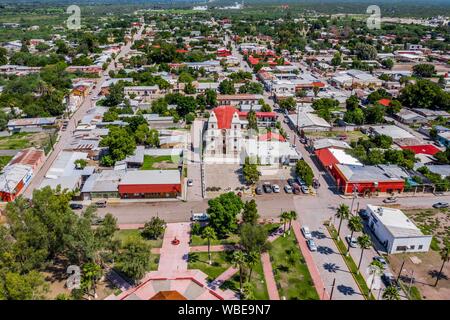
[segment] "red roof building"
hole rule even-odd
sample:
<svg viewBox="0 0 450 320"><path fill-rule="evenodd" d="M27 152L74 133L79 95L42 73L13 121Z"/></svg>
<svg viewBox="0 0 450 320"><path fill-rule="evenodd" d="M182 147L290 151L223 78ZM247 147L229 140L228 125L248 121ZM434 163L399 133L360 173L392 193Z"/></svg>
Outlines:
<svg viewBox="0 0 450 320"><path fill-rule="evenodd" d="M218 129L230 129L231 127L231 123L233 119L234 114L238 112L239 111L235 108L231 106L218 106L220 107L216 107L212 112L215 114L217 121Z"/></svg>
<svg viewBox="0 0 450 320"><path fill-rule="evenodd" d="M261 61L257 58L252 57L254 56L249 56L248 60L250 64L254 66L255 65L256 65Z"/></svg>
<svg viewBox="0 0 450 320"><path fill-rule="evenodd" d="M259 141L274 141L285 142L286 140L282 135L269 131L266 133L258 136Z"/></svg>
<svg viewBox="0 0 450 320"><path fill-rule="evenodd" d="M436 146L429 144L425 145L417 145L405 146L401 146L402 149L407 149L412 151L416 154L423 154L432 155L432 156L441 151L441 150L436 147Z"/></svg>
<svg viewBox="0 0 450 320"><path fill-rule="evenodd" d="M175 198L181 194L181 180L179 170L140 170L138 171L128 171L119 183L118 187L118 191L121 198L129 199L144 198Z"/></svg>
<svg viewBox="0 0 450 320"><path fill-rule="evenodd" d="M389 99L381 99L377 101L379 102L378 103L386 107L390 107L389 106L391 102L391 100Z"/></svg>

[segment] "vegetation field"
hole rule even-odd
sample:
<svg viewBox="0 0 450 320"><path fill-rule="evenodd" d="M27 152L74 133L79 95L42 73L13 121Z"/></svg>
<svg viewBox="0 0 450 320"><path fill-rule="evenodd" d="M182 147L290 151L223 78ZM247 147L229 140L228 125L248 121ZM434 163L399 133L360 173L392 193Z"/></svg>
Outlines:
<svg viewBox="0 0 450 320"><path fill-rule="evenodd" d="M291 231L291 234L284 237L280 237L272 243L272 246L269 252L271 259L276 282L279 291L280 297L284 297L289 300L317 300L319 297L316 291L310 274L304 259L299 250L294 234Z"/></svg>
<svg viewBox="0 0 450 320"><path fill-rule="evenodd" d="M149 170L170 169L177 169L178 167L178 161L179 157L176 157L172 158L172 156L151 156L145 155L144 158L144 162L141 168L141 170Z"/></svg>
<svg viewBox="0 0 450 320"><path fill-rule="evenodd" d="M0 170L2 170L9 162L13 157L11 156L0 156Z"/></svg>
<svg viewBox="0 0 450 320"><path fill-rule="evenodd" d="M162 239L150 240L143 238L139 229L128 229L126 230L119 230L115 232L114 238L117 240L125 241L130 238L133 237L141 239L148 243L152 248L161 248L163 240Z"/></svg>
<svg viewBox="0 0 450 320"><path fill-rule="evenodd" d="M202 271L208 275L208 281L211 281L215 279L232 265L231 262L231 252L223 251L219 252L211 252L211 259L212 263L211 266L208 262L208 252L197 252L189 254L188 263L188 269L197 269Z"/></svg>

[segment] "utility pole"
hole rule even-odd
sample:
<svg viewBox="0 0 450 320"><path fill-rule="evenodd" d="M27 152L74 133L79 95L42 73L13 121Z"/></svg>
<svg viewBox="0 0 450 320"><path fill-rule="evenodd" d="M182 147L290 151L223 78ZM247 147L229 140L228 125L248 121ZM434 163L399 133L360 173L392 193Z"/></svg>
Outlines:
<svg viewBox="0 0 450 320"><path fill-rule="evenodd" d="M331 290L330 295L330 300L332 300L333 295L335 286L336 278L334 278L333 281Z"/></svg>

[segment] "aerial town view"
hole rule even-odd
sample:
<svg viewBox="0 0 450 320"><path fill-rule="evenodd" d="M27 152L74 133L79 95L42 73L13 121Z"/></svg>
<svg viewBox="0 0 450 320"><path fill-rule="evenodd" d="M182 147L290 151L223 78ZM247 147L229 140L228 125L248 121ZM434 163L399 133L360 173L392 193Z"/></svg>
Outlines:
<svg viewBox="0 0 450 320"><path fill-rule="evenodd" d="M321 0L231 0L97 0L0 0L0 300L105 300L120 305L119 300L186 300L180 314L189 314L188 300L213 300L240 305L243 299L253 308L258 301L295 300L450 300L450 0Z"/></svg>

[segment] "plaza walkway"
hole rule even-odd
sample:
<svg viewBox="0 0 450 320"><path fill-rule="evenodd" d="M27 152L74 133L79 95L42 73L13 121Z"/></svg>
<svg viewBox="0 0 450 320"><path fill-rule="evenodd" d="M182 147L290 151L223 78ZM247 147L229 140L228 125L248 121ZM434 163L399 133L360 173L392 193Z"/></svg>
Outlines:
<svg viewBox="0 0 450 320"><path fill-rule="evenodd" d="M158 267L158 271L170 272L171 271L183 271L187 270L187 263L189 251L189 242L190 238L189 234L190 230L190 223L171 223L167 225L166 230L164 235L162 247L160 251L160 258ZM175 238L180 241L178 245L171 244Z"/></svg>

